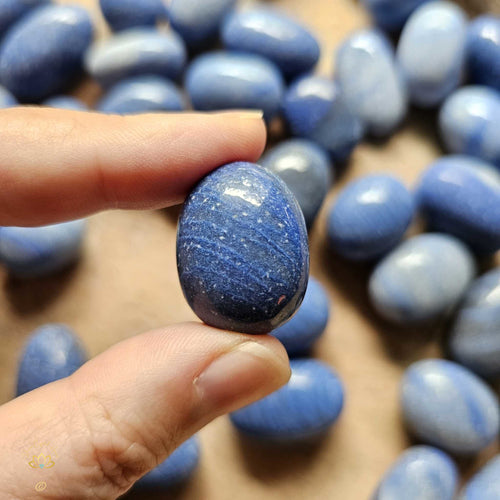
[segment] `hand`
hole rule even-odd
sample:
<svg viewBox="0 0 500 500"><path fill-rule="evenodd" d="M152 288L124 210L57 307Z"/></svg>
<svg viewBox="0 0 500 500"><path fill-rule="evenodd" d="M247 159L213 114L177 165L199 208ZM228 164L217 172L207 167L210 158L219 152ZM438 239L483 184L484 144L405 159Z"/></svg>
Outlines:
<svg viewBox="0 0 500 500"><path fill-rule="evenodd" d="M47 486L42 498L59 499L111 499L123 494L139 478L164 460L181 443L213 419L263 397L286 383L289 373L287 355L279 342L269 336L249 336L222 331L197 323L172 326L143 334L118 344L87 363L70 377L47 385L13 400L0 408L0 488L2 500L41 498L34 486L37 481L26 459L26 451L36 443L47 442L58 453L54 466L43 472ZM258 115L246 112L211 114L150 115L123 117L47 109L18 108L0 111L0 225L40 225L81 217L97 211L113 208L156 208L181 202L195 182L217 166L236 160L257 161L265 144L265 127Z"/></svg>

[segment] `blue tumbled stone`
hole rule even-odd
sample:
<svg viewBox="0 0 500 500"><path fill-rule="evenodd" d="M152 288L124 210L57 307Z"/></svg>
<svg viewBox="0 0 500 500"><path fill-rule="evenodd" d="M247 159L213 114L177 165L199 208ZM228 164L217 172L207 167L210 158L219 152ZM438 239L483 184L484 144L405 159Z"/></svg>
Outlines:
<svg viewBox="0 0 500 500"><path fill-rule="evenodd" d="M113 31L119 31L131 28L145 26L155 26L157 22L167 20L167 8L164 0L99 0L100 7L104 17Z"/></svg>
<svg viewBox="0 0 500 500"><path fill-rule="evenodd" d="M486 383L467 369L455 363L440 359L428 359L411 364L405 373L401 385L401 400L404 421L409 429L418 439L452 453L459 455L475 454L494 442L499 432L499 404L496 396Z"/></svg>
<svg viewBox="0 0 500 500"><path fill-rule="evenodd" d="M203 179L187 198L179 222L177 237L177 261L180 281L186 299L199 318L209 325L228 330L257 334L270 332L289 319L301 304L307 285L309 266L309 254L307 232L302 212L293 195L282 181L265 169L255 164L239 162L221 167Z"/></svg>
<svg viewBox="0 0 500 500"><path fill-rule="evenodd" d="M16 98L5 88L1 86L0 87L0 109L8 108L16 106L18 104Z"/></svg>
<svg viewBox="0 0 500 500"><path fill-rule="evenodd" d="M252 437L279 442L297 442L316 438L327 432L340 416L344 403L344 393L343 386L337 374L328 366L322 362L311 359L298 359L290 361L291 371L291 378L287 385L267 397L231 414L231 420L238 430Z"/></svg>
<svg viewBox="0 0 500 500"><path fill-rule="evenodd" d="M345 258L353 260L371 260L382 256L399 243L405 233L413 218L415 206L412 195L400 181L389 175L370 175L353 182L346 187L340 194L331 209L327 223L328 238L332 248Z"/></svg>
<svg viewBox="0 0 500 500"><path fill-rule="evenodd" d="M21 357L18 372L16 396L19 396L47 384L69 376L84 364L87 359L87 355L76 335L66 326L59 324L47 324L34 331L28 340Z"/></svg>
<svg viewBox="0 0 500 500"><path fill-rule="evenodd" d="M88 111L89 109L85 103L78 99L74 97L61 95L50 98L43 102L44 106L55 108L72 110L79 111Z"/></svg>
<svg viewBox="0 0 500 500"><path fill-rule="evenodd" d="M391 467L382 480L372 500L453 500L458 484L458 473L455 465L451 458L439 449L427 446L413 446L405 451Z"/></svg>
<svg viewBox="0 0 500 500"><path fill-rule="evenodd" d="M48 0L2 0L0 7L0 40L9 28L28 12L32 9L51 2Z"/></svg>
<svg viewBox="0 0 500 500"><path fill-rule="evenodd" d="M465 486L456 500L498 500L500 497L500 455L497 455L489 461Z"/></svg>
<svg viewBox="0 0 500 500"><path fill-rule="evenodd" d="M411 14L422 4L429 0L361 0L365 7L369 10L373 17L377 26L385 30L393 32L398 31L402 28Z"/></svg>

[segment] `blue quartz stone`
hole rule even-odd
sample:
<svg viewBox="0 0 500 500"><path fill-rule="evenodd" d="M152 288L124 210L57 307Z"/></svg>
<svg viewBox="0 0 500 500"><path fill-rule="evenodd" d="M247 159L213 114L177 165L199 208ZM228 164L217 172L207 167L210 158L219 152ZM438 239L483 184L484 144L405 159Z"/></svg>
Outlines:
<svg viewBox="0 0 500 500"><path fill-rule="evenodd" d="M325 78L314 76L307 76L298 79L289 87L284 100L284 114L291 133L295 136L306 138L315 142L326 150L330 155L333 161L342 162L346 161L363 136L363 127L359 119L354 114L347 104L338 84Z"/></svg>
<svg viewBox="0 0 500 500"><path fill-rule="evenodd" d="M319 282L313 278L310 278L304 299L296 314L286 323L270 333L275 337L283 344L290 356L297 356L308 352L325 330L330 316L330 302L327 293Z"/></svg>
<svg viewBox="0 0 500 500"><path fill-rule="evenodd" d="M0 87L0 109L8 108L16 106L18 104L16 98L5 88L1 86Z"/></svg>
<svg viewBox="0 0 500 500"><path fill-rule="evenodd" d="M104 17L113 31L119 31L131 28L146 26L155 26L157 22L167 20L167 8L164 0L100 0L100 6Z"/></svg>
<svg viewBox="0 0 500 500"><path fill-rule="evenodd" d="M467 484L461 492L457 500L498 500L500 497L500 455L497 455L487 463Z"/></svg>
<svg viewBox="0 0 500 500"><path fill-rule="evenodd" d="M439 105L461 82L464 70L467 23L467 17L460 7L453 3L444 1L434 1L425 4L420 7L411 15L402 32L397 51L397 57L400 67L408 85L410 100L415 104L422 107L433 107Z"/></svg>
<svg viewBox="0 0 500 500"><path fill-rule="evenodd" d="M49 5L34 10L15 25L4 38L0 51L0 82L18 98L24 101L38 101L65 89L81 72L83 55L92 41L94 27L87 10L77 6Z"/></svg>
<svg viewBox="0 0 500 500"><path fill-rule="evenodd" d="M87 360L87 355L76 335L66 325L56 324L46 324L32 333L25 347L19 364L16 395L19 396L47 384L69 376L84 364Z"/></svg>
<svg viewBox="0 0 500 500"><path fill-rule="evenodd" d="M0 227L0 261L9 271L12 275L22 278L36 278L54 273L66 267L75 261L80 255L86 224L84 220L79 220L47 226L30 228L18 227Z"/></svg>
<svg viewBox="0 0 500 500"><path fill-rule="evenodd" d="M33 8L41 6L50 2L50 0L2 0L0 7L0 40L8 29L12 25Z"/></svg>
<svg viewBox="0 0 500 500"><path fill-rule="evenodd" d="M153 28L143 28L130 29L120 32L102 42L98 42L91 47L85 57L85 65L87 70L102 86L107 87L132 76L155 75L177 80L184 71L187 60L187 54L185 46L181 38L174 32L160 32Z"/></svg>
<svg viewBox="0 0 500 500"><path fill-rule="evenodd" d="M372 500L453 500L458 484L458 473L455 465L451 458L439 449L427 446L413 446L405 451L391 467L382 480Z"/></svg>
<svg viewBox="0 0 500 500"><path fill-rule="evenodd" d="M130 114L160 111L180 111L185 109L184 99L180 90L170 81L160 77L150 76L142 76L128 79L120 82L111 88L98 104L97 109L105 113Z"/></svg>
<svg viewBox="0 0 500 500"><path fill-rule="evenodd" d="M278 69L274 64L260 56L251 54L219 51L205 54L196 58L188 69L186 77L186 88L191 100L194 110L207 111L231 109L258 109L264 111L264 117L269 121L279 112L284 94L284 84L283 79Z"/></svg>
<svg viewBox="0 0 500 500"><path fill-rule="evenodd" d="M467 369L455 363L440 359L426 359L412 364L405 372L401 386L401 401L404 420L409 430L420 440L457 455L468 455L477 453L495 441L499 431L499 405L497 397L487 384Z"/></svg>
<svg viewBox="0 0 500 500"><path fill-rule="evenodd" d="M327 153L313 142L303 139L292 139L283 142L273 148L264 155L258 163L267 168L284 181L295 196L303 212L308 228L312 227L314 221L324 201L332 182L332 170Z"/></svg>
<svg viewBox="0 0 500 500"><path fill-rule="evenodd" d="M488 87L482 86L468 86L455 91L444 103L439 113L439 128L446 149L451 153L475 156L500 168L500 93Z"/></svg>
<svg viewBox="0 0 500 500"><path fill-rule="evenodd" d="M393 32L399 31L413 12L421 5L428 0L362 0L362 2L372 15L377 25L381 28L388 31Z"/></svg>
<svg viewBox="0 0 500 500"><path fill-rule="evenodd" d="M370 260L380 257L389 251L399 243L405 233L413 218L415 207L413 196L400 181L389 175L370 175L353 182L346 187L340 194L331 209L327 223L328 238L332 248L345 258L352 260Z"/></svg>
<svg viewBox="0 0 500 500"><path fill-rule="evenodd" d="M335 76L347 103L363 123L367 132L373 136L382 137L387 135L394 131L406 116L408 105L407 90L399 69L396 65L394 52L390 43L382 33L375 30L360 30L353 34L344 41L337 52Z"/></svg>
<svg viewBox="0 0 500 500"><path fill-rule="evenodd" d="M450 156L439 159L429 167L422 177L416 192L417 199L420 210L431 228L443 232L450 233L466 242L476 251L483 254L492 253L500 249L500 174L491 166L476 159L463 156Z"/></svg>
<svg viewBox="0 0 500 500"><path fill-rule="evenodd" d="M320 47L315 37L303 26L279 11L268 8L255 8L236 12L228 16L224 23L222 31L222 41L227 49L258 54L272 61L279 67L286 78L292 78L311 71L318 62L320 55Z"/></svg>
<svg viewBox="0 0 500 500"><path fill-rule="evenodd" d="M473 258L467 247L454 237L443 234L433 233L413 237L399 245L378 264L374 270L369 283L369 292L372 303L378 312L385 318L396 323L404 324L429 321L437 318L450 311L462 297L476 273L476 266Z"/></svg>
<svg viewBox="0 0 500 500"><path fill-rule="evenodd" d="M250 436L264 440L284 443L306 441L320 436L327 432L338 419L342 411L344 403L344 392L342 383L336 373L328 365L313 359L299 359L290 361L291 371L291 378L287 385L267 397L231 414L231 420L238 430Z"/></svg>
<svg viewBox="0 0 500 500"><path fill-rule="evenodd" d="M208 175L190 194L184 206L179 222L177 237L177 261L180 280L185 297L193 310L208 325L244 333L261 334L274 330L291 317L301 304L307 286L309 267L309 254L307 232L302 212L293 195L282 181L265 169L255 164L239 162L226 165Z"/></svg>
<svg viewBox="0 0 500 500"><path fill-rule="evenodd" d="M74 97L62 95L60 96L56 96L48 99L42 104L45 106L55 108L72 110L79 111L88 111L89 109L85 103L78 99Z"/></svg>

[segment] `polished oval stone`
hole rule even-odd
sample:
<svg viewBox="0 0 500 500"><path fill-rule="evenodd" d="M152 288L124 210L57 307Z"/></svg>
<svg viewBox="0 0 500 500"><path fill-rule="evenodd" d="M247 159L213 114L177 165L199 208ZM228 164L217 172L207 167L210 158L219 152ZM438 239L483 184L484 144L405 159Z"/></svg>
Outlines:
<svg viewBox="0 0 500 500"><path fill-rule="evenodd" d="M16 98L5 88L1 86L0 87L0 109L9 108L17 105L18 104Z"/></svg>
<svg viewBox="0 0 500 500"><path fill-rule="evenodd" d="M376 266L369 283L369 294L375 309L385 318L394 322L403 324L428 321L435 319L451 310L461 298L474 277L476 270L474 259L465 245L453 237L443 234L425 234L413 237L399 245Z"/></svg>
<svg viewBox="0 0 500 500"><path fill-rule="evenodd" d="M332 183L332 170L327 153L313 142L303 139L290 139L279 144L267 152L258 163L267 168L284 181L295 196L302 210L308 227L312 226Z"/></svg>
<svg viewBox="0 0 500 500"><path fill-rule="evenodd" d="M218 51L201 55L193 61L187 72L185 85L194 109L202 111L209 111L231 109L258 109L263 111L266 120L270 120L279 112L284 92L284 84L282 76L274 64L258 55Z"/></svg>
<svg viewBox="0 0 500 500"><path fill-rule="evenodd" d="M319 60L320 54L320 47L316 39L311 32L293 19L283 13L271 8L255 8L236 12L228 16L224 23L222 31L222 40L226 48L231 50L248 52L258 54L274 62L280 69L286 78L296 77L313 69Z"/></svg>
<svg viewBox="0 0 500 500"><path fill-rule="evenodd" d="M50 2L50 0L2 0L0 7L0 40L9 28L23 16L33 8L41 6Z"/></svg>
<svg viewBox="0 0 500 500"><path fill-rule="evenodd" d="M153 28L144 27L122 31L103 41L93 45L85 56L85 63L87 71L102 85L106 87L132 76L155 75L177 80L184 70L187 60L187 53L182 39L174 32L160 32Z"/></svg>
<svg viewBox="0 0 500 500"><path fill-rule="evenodd" d="M135 27L150 26L155 26L157 22L167 20L167 9L166 2L162 0L99 0L100 7L104 17L113 31L119 31Z"/></svg>
<svg viewBox="0 0 500 500"><path fill-rule="evenodd" d="M369 260L380 257L389 251L399 243L413 219L415 208L413 196L400 181L389 175L381 175L366 176L349 184L340 194L331 209L327 223L327 229L329 241L333 249L345 258L352 260Z"/></svg>
<svg viewBox="0 0 500 500"><path fill-rule="evenodd" d="M330 314L330 302L327 293L318 281L310 277L307 289L302 303L296 314L286 323L270 333L275 337L283 344L290 356L297 356L308 352L316 341L321 337L327 326Z"/></svg>
<svg viewBox="0 0 500 500"><path fill-rule="evenodd" d="M376 137L383 137L394 131L406 116L408 106L407 89L396 63L393 49L389 42L382 33L372 29L366 29L355 32L344 41L338 50L336 56L335 76L347 103L363 123L367 132Z"/></svg>
<svg viewBox="0 0 500 500"><path fill-rule="evenodd" d="M62 324L46 324L33 332L29 338L21 357L18 372L16 396L19 396L44 385L69 376L84 364L87 360L87 355L79 340L72 330Z"/></svg>
<svg viewBox="0 0 500 500"><path fill-rule="evenodd" d="M372 500L453 500L458 484L458 473L455 465L451 458L439 449L427 446L413 446L405 451L391 467L383 478Z"/></svg>
<svg viewBox="0 0 500 500"><path fill-rule="evenodd" d="M428 0L362 0L363 5L368 9L373 17L376 24L382 29L393 32L399 31L404 25L411 14L421 5Z"/></svg>
<svg viewBox="0 0 500 500"><path fill-rule="evenodd" d="M185 109L185 105L183 96L180 90L170 81L160 77L150 76L142 76L128 79L118 83L110 89L97 105L98 110L105 113L130 114L160 111L180 111Z"/></svg>
<svg viewBox="0 0 500 500"><path fill-rule="evenodd" d="M433 107L439 105L461 82L464 67L467 20L466 16L462 9L454 3L443 1L435 1L421 6L411 15L402 32L397 51L397 56L400 67L407 82L411 101L415 104L422 107Z"/></svg>
<svg viewBox="0 0 500 500"><path fill-rule="evenodd" d="M325 78L314 76L307 76L295 81L289 88L285 96L283 107L286 120L292 134L299 137L307 138L315 142L326 150L334 161L343 162L347 160L355 147L363 137L363 127L360 121L349 108L341 91L336 83Z"/></svg>
<svg viewBox="0 0 500 500"><path fill-rule="evenodd" d="M500 249L500 174L492 167L476 159L463 156L450 156L439 159L428 168L422 177L416 191L417 200L421 212L431 228L443 232L450 233L464 241L479 253L492 253Z"/></svg>
<svg viewBox="0 0 500 500"><path fill-rule="evenodd" d="M486 383L467 369L455 363L440 359L426 359L412 364L404 374L401 387L401 400L404 421L409 429L418 439L458 455L467 455L477 453L496 440L499 430L499 404L496 396Z"/></svg>
<svg viewBox="0 0 500 500"><path fill-rule="evenodd" d="M177 237L177 261L180 280L184 294L193 311L207 324L223 329L256 334L268 333L278 327L294 314L302 302L307 286L309 266L309 255L307 231L301 210L293 195L282 181L265 169L255 164L240 162L224 166L208 175L190 194L184 206L179 222Z"/></svg>
<svg viewBox="0 0 500 500"><path fill-rule="evenodd" d="M439 129L446 149L451 153L475 156L500 168L500 94L491 88L482 86L468 86L460 89L453 93L444 103L439 113Z"/></svg>
<svg viewBox="0 0 500 500"><path fill-rule="evenodd" d="M252 437L279 442L296 442L318 437L327 432L340 416L344 403L344 392L342 383L336 373L328 366L322 362L312 359L299 359L290 361L291 371L291 378L287 385L267 397L231 414L231 420L238 430Z"/></svg>
<svg viewBox="0 0 500 500"><path fill-rule="evenodd" d="M496 455L470 480L461 492L457 500L498 500L500 497L500 455Z"/></svg>
<svg viewBox="0 0 500 500"><path fill-rule="evenodd" d="M49 107L55 108L72 110L81 111L88 111L89 109L85 103L78 99L70 96L61 95L59 96L55 96L44 101L43 105Z"/></svg>
<svg viewBox="0 0 500 500"><path fill-rule="evenodd" d="M81 71L83 55L92 41L93 25L87 10L77 6L49 5L34 10L15 25L4 38L0 51L0 82L18 98L24 101L38 101L62 90L70 84Z"/></svg>
<svg viewBox="0 0 500 500"><path fill-rule="evenodd" d="M54 273L66 267L75 261L80 255L86 224L83 220L69 222L47 226L30 228L18 227L0 227L0 261L13 275L23 278L34 278Z"/></svg>

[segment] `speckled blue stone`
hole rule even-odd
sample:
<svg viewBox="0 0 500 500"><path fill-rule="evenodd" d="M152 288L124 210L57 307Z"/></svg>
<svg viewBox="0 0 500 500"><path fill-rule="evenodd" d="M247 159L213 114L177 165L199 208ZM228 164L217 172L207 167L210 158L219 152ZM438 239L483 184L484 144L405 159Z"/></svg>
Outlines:
<svg viewBox="0 0 500 500"><path fill-rule="evenodd" d="M311 359L299 359L290 361L292 375L288 384L276 392L255 403L235 412L230 415L231 420L238 430L246 434L259 439L287 443L307 440L320 436L329 430L339 417L342 411L344 403L344 393L343 386L337 374L327 365L319 361Z"/></svg>
<svg viewBox="0 0 500 500"><path fill-rule="evenodd" d="M303 215L293 195L281 180L262 167L249 163L238 162L221 167L202 180L189 196L184 206L179 222L177 237L177 262L181 285L186 299L199 318L209 325L224 329L254 334L268 333L283 324L300 306L307 287L309 264L308 238Z"/></svg>
<svg viewBox="0 0 500 500"><path fill-rule="evenodd" d="M100 7L104 17L112 30L119 31L131 28L145 26L155 26L157 22L167 20L167 9L165 0L99 0Z"/></svg>
<svg viewBox="0 0 500 500"><path fill-rule="evenodd" d="M320 55L320 47L315 37L304 27L293 19L278 11L270 8L254 8L236 12L228 16L224 23L221 36L225 47L231 50L248 52L258 54L274 62L281 70L286 78L292 78L311 71L318 62Z"/></svg>
<svg viewBox="0 0 500 500"><path fill-rule="evenodd" d="M393 32L398 31L402 28L409 17L418 7L428 0L362 0L362 2L372 15L376 24L382 29Z"/></svg>
<svg viewBox="0 0 500 500"><path fill-rule="evenodd" d="M38 101L62 90L70 84L81 71L83 55L92 41L93 33L93 25L87 10L77 6L49 5L34 10L17 23L5 36L0 51L0 82L18 98L25 101Z"/></svg>
<svg viewBox="0 0 500 500"><path fill-rule="evenodd" d="M487 463L468 483L461 492L457 500L498 500L500 497L500 455L497 455Z"/></svg>
<svg viewBox="0 0 500 500"><path fill-rule="evenodd" d="M17 105L18 104L16 98L5 88L1 86L0 87L0 109L9 108Z"/></svg>
<svg viewBox="0 0 500 500"><path fill-rule="evenodd" d="M155 75L177 80L184 70L187 60L187 54L185 46L181 38L174 32L160 32L153 28L144 28L131 29L120 32L102 42L98 42L91 47L85 57L85 65L88 72L102 85L106 87L132 76Z"/></svg>
<svg viewBox="0 0 500 500"><path fill-rule="evenodd" d="M284 92L284 84L283 79L278 69L273 63L258 55L219 51L205 54L195 59L188 69L185 84L193 106L195 110L207 111L231 109L258 109L263 111L266 120L272 119L280 110Z"/></svg>
<svg viewBox="0 0 500 500"><path fill-rule="evenodd" d="M413 218L415 207L413 196L400 181L389 175L370 175L355 181L348 185L340 194L331 209L327 223L328 238L332 248L345 258L353 260L370 260L382 256L399 243L405 233Z"/></svg>
<svg viewBox="0 0 500 500"><path fill-rule="evenodd" d="M399 245L378 264L372 274L369 284L369 294L375 308L385 319L402 324L430 321L450 311L461 298L474 277L476 270L474 259L466 246L454 237L445 234L433 233L413 237Z"/></svg>
<svg viewBox="0 0 500 500"><path fill-rule="evenodd" d="M315 142L326 150L334 161L343 162L347 160L355 146L359 143L363 135L363 127L360 121L349 108L337 84L325 78L314 76L307 76L295 81L289 88L284 100L284 114L291 133L295 136L307 138Z"/></svg>
<svg viewBox="0 0 500 500"><path fill-rule="evenodd" d="M332 183L332 170L329 158L326 152L314 143L305 139L292 139L283 142L271 149L260 159L259 164L267 168L284 181L295 196L303 212L308 228L312 226Z"/></svg>
<svg viewBox="0 0 500 500"><path fill-rule="evenodd" d="M66 325L56 324L47 324L34 331L28 340L21 357L18 372L16 396L19 396L44 385L69 376L84 364L87 359L87 355L76 335Z"/></svg>
<svg viewBox="0 0 500 500"><path fill-rule="evenodd" d="M31 228L15 227L0 227L0 261L9 271L13 275L23 278L36 278L54 273L66 267L75 261L80 255L86 224L84 219L70 222L47 226Z"/></svg>
<svg viewBox="0 0 500 500"><path fill-rule="evenodd" d="M452 453L459 455L467 455L477 453L494 441L499 433L499 404L496 396L486 383L467 369L455 363L440 359L426 359L412 364L404 374L401 386L401 401L404 420L409 429L418 439Z"/></svg>
<svg viewBox="0 0 500 500"><path fill-rule="evenodd" d="M400 67L407 82L411 101L415 104L422 107L433 107L439 105L461 82L464 70L467 21L466 15L460 7L454 3L443 1L435 1L425 4L420 7L411 15L402 32L397 51L397 57Z"/></svg>
<svg viewBox="0 0 500 500"><path fill-rule="evenodd" d="M405 451L391 467L382 480L372 500L453 500L458 484L458 473L455 465L451 458L439 449L427 446L413 446Z"/></svg>
<svg viewBox="0 0 500 500"><path fill-rule="evenodd" d="M9 28L30 10L36 7L41 6L50 2L50 0L2 0L0 7L0 40Z"/></svg>
<svg viewBox="0 0 500 500"><path fill-rule="evenodd" d="M439 113L439 129L447 152L475 156L500 168L500 93L488 87L482 86L468 86L455 91L444 103Z"/></svg>
<svg viewBox="0 0 500 500"><path fill-rule="evenodd" d="M184 99L180 90L170 81L160 77L150 76L142 76L128 79L120 82L111 88L98 104L97 109L103 113L132 114L159 111L180 111L185 109Z"/></svg>
<svg viewBox="0 0 500 500"><path fill-rule="evenodd" d="M393 132L406 116L408 106L407 89L400 72L396 65L394 51L387 38L380 31L367 29L355 32L343 42L336 54L336 65L335 76L347 103L365 126L367 133L377 137L383 137Z"/></svg>
<svg viewBox="0 0 500 500"><path fill-rule="evenodd" d="M74 97L61 95L62 96L56 96L48 99L42 104L45 106L55 108L72 110L79 111L88 111L89 109L85 103L78 99Z"/></svg>

